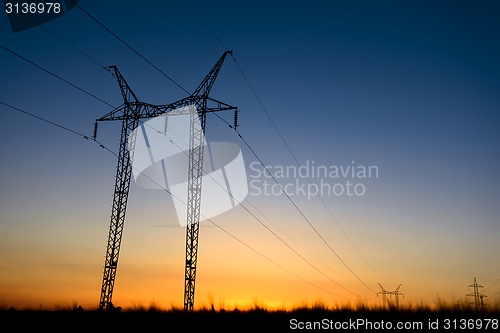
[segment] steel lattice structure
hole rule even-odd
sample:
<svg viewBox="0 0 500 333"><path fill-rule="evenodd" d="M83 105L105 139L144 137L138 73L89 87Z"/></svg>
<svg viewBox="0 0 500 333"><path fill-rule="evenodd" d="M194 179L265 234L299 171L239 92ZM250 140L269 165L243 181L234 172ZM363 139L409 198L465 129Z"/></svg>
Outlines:
<svg viewBox="0 0 500 333"><path fill-rule="evenodd" d="M470 296L474 297L474 303L470 303L475 305L476 309L477 310L481 309L480 308L485 306L483 299L483 298L488 296L479 292L479 288L483 288L483 286L478 284L475 276L474 278L474 283L470 285L468 285L469 288L473 288L473 293L470 293L465 296Z"/></svg>
<svg viewBox="0 0 500 333"><path fill-rule="evenodd" d="M110 224L99 307L101 309L113 309L112 299L121 242L125 219L125 215L132 172L133 153L135 146L135 135L133 130L138 126L141 120L156 117L166 113L170 116L190 114L190 133L188 173L187 223L186 230L186 249L184 299L184 310L193 311L197 260L202 181L205 125L207 113L222 111L235 111L235 119L238 108L209 97L210 92L226 57L232 51L227 51L221 57L193 93L187 97L167 105L155 105L139 101L115 65L111 66L117 78L124 101L122 105L95 121L94 138L96 139L98 122L107 121L122 121L121 135ZM197 112L193 113L193 105Z"/></svg>
<svg viewBox="0 0 500 333"><path fill-rule="evenodd" d="M379 283L381 290L380 292L377 292L377 298L379 294L381 294L383 299L383 305L385 306L386 303L389 304L387 299L386 295L389 295L391 297L393 294L395 297L395 305L397 309L399 305L399 296L403 296L404 299L404 294L399 292L399 290L401 286L401 284L393 291L388 291Z"/></svg>

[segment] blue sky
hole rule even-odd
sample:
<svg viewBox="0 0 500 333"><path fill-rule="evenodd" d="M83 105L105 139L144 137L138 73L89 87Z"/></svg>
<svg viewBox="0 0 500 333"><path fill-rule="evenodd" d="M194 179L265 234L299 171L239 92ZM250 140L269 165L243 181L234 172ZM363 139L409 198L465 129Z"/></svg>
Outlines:
<svg viewBox="0 0 500 333"><path fill-rule="evenodd" d="M499 189L500 103L499 5L494 2L320 2L262 2L192 1L188 2L233 55L301 165L311 161L323 166L377 165L380 177L363 181L367 192L362 196L327 196L322 198L364 259L355 251L321 202L297 196L292 198L350 267L374 290L380 281L388 290L400 284L410 300L433 300L438 294L448 299L464 297L474 276L487 288L498 280ZM91 142L0 105L1 139L0 246L4 285L22 289L15 280L22 280L26 289L54 291L52 283L64 287L68 298L97 303L116 164L115 157ZM98 3L81 0L80 5L186 89L192 92L225 50L183 1L151 1L146 4L128 1ZM116 296L123 302L148 302L155 294L162 304L176 303L179 297L167 291L141 290L137 282L166 278L179 295L182 288L183 232L176 225L171 198L165 193L143 190L132 184ZM2 74L0 100L90 136L94 120L110 111L110 107L88 96L0 48ZM163 104L185 97L185 93L76 8L65 15L42 26L105 66L116 65L142 101ZM118 107L122 98L115 78L90 60L38 27L12 34L5 14L0 16L0 44ZM240 109L240 132L267 166L296 164L232 58L226 59L211 95ZM248 196L248 200L321 261L348 276L344 267L319 240L285 197ZM236 253L253 262L249 267L264 265L261 259L213 228L205 228L201 245L207 254L200 258L200 300L212 295L243 301L252 296L217 287L217 273L204 275L203 259L210 257L211 267L219 267L221 275L238 277L244 269L223 267L227 250L219 249L218 242L237 248ZM237 237L293 269L303 264L272 237L242 209L237 208L216 219ZM207 140L233 142L241 146L247 167L256 159L240 139L217 118L208 116ZM258 297L273 302L321 298L320 294L286 296L259 289L263 280L274 281L275 271L248 279ZM119 124L101 123L98 138L113 151L118 150ZM366 298L377 297L357 282L339 277L339 281ZM139 268L143 250L153 268L165 264L163 272ZM0 290L0 303L30 297ZM310 271L306 276L325 288L335 290L322 276ZM46 282L38 287L28 276L46 274ZM292 286L302 283L281 271ZM487 291L491 297L500 289L498 283ZM138 295L119 298L135 287ZM74 297L76 280L84 291ZM232 123L232 113L221 116ZM61 270L54 281L50 275Z"/></svg>

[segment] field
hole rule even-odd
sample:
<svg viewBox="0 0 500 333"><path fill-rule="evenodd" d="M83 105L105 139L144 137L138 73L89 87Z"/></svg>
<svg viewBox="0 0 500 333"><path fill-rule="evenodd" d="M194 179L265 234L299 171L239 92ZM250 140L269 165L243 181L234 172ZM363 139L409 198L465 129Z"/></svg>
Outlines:
<svg viewBox="0 0 500 333"><path fill-rule="evenodd" d="M63 331L76 330L87 330L100 331L123 328L144 331L148 329L178 332L183 330L191 332L196 329L215 329L219 331L242 331L273 330L279 332L291 330L384 330L388 329L419 330L437 329L454 330L499 330L500 306L497 304L477 310L474 306L461 306L440 304L433 308L421 305L394 308L394 306L369 308L362 304L329 308L321 304L299 307L291 310L270 310L258 306L245 310L230 310L207 308L188 313L180 309L161 309L153 305L146 307L139 306L134 308L109 311L85 310L80 307L48 311L27 309L17 310L12 308L0 310L0 320L5 325L9 322L19 330L31 328L35 325L37 329L44 328Z"/></svg>

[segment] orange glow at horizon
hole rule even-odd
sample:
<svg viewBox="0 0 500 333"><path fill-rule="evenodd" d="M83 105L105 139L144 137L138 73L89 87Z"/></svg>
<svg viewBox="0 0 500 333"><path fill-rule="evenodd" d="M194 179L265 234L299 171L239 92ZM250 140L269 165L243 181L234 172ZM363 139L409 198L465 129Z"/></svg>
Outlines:
<svg viewBox="0 0 500 333"><path fill-rule="evenodd" d="M280 265L314 285L305 282L250 251L228 238L223 241L216 229L202 229L195 301L195 308L211 307L229 309L235 308L246 309L259 306L271 309L289 309L299 306L321 303L329 307L345 304L355 305L360 302L370 306L380 305L382 300L338 267L335 271L342 271L342 277L325 268L324 271L342 286L361 296L357 297L347 292L293 256L282 253L277 246L273 246L276 256L281 257ZM69 308L77 304L89 309L97 308L102 275L101 265L102 255L98 250L99 246L88 246L86 254L73 251L64 253L45 247L37 247L35 240L32 248L2 258L1 265L2 269L0 299L0 307L32 308L38 309L40 305L45 309ZM121 256L113 297L113 303L124 308L148 307L153 304L162 309L183 308L183 242L182 237L169 244L155 241L164 238L146 231L149 237L142 238L140 233L135 233L136 239L127 236ZM401 291L406 295L401 304L434 303L439 295L433 294L419 287L418 280L424 276L411 276L405 275ZM452 303L457 301L452 295L440 295L442 300ZM463 281L450 281L456 288L463 287ZM382 283L388 291L398 286ZM180 228L172 233L182 234L184 230ZM376 293L379 286L369 285ZM259 248L264 250L267 244L261 243ZM135 227L130 227L129 233L133 234ZM360 271L361 276L370 272ZM217 237L212 237L213 231Z"/></svg>

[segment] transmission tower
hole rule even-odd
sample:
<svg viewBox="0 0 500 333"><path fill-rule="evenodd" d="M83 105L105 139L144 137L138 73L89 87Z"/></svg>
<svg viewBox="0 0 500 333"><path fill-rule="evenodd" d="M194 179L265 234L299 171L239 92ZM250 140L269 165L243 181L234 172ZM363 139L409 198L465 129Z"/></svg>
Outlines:
<svg viewBox="0 0 500 333"><path fill-rule="evenodd" d="M486 305L483 303L483 298L488 296L479 292L479 288L483 288L483 286L478 284L475 276L474 278L474 283L468 286L469 288L473 288L473 293L470 293L465 296L470 296L474 297L474 302L469 304L475 304L476 310L478 310Z"/></svg>
<svg viewBox="0 0 500 333"><path fill-rule="evenodd" d="M377 298L380 293L382 295L384 307L386 303L389 304L386 295L389 295L391 298L393 294L395 297L395 304L397 309L399 306L399 296L403 296L404 299L404 294L399 292L399 290L401 286L401 284L393 291L388 291L379 283L378 283L381 289L381 291L379 292L377 292Z"/></svg>
<svg viewBox="0 0 500 333"><path fill-rule="evenodd" d="M204 138L206 118L206 113L234 110L236 119L237 108L208 96L225 59L233 51L226 51L221 57L192 94L187 97L167 105L155 105L139 101L115 65L111 67L118 81L124 102L121 106L96 120L94 130L94 140L97 135L97 123L103 121L122 121L122 125L114 192L108 239L99 308L113 309L112 298L125 219L125 215L132 172L132 164L136 138L134 130L141 120L156 117L166 113L170 116L190 114L190 134L188 172L188 185L187 212L186 245L184 310L193 310L197 259L203 162Z"/></svg>

